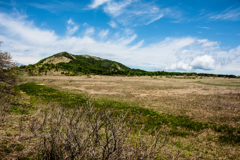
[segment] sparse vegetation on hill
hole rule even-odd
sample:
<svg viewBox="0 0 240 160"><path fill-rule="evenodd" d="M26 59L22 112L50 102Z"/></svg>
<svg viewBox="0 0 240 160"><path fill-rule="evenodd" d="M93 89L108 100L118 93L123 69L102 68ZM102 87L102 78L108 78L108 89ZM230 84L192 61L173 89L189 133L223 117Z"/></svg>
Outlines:
<svg viewBox="0 0 240 160"><path fill-rule="evenodd" d="M25 69L29 74L30 75L38 75L47 74L48 72L52 72L57 74L57 72L61 72L61 74L68 75L74 75L89 74L110 75L121 75L129 72L131 69L117 62L86 55L73 55L66 52L61 52L63 53L56 54L52 56L39 61L39 62L34 65L24 66L20 67Z"/></svg>

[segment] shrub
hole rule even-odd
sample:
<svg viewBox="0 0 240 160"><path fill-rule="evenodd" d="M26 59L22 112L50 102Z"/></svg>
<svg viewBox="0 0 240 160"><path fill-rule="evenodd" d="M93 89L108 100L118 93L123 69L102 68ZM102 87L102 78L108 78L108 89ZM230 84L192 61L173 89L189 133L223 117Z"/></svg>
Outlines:
<svg viewBox="0 0 240 160"><path fill-rule="evenodd" d="M160 132L155 132L155 136L145 135L142 134L142 129L139 130L139 134L137 136L132 130L132 126L127 123L126 118L130 116L122 115L115 116L112 111L108 109L98 110L92 106L91 102L87 101L85 105L77 107L73 109L68 109L57 106L51 106L51 112L47 111L43 114L42 130L41 141L38 147L39 148L38 157L41 159L144 159L148 158L153 159L159 152L165 143L165 137L161 143L161 139Z"/></svg>
<svg viewBox="0 0 240 160"><path fill-rule="evenodd" d="M0 82L4 82L8 84L12 84L11 85L16 83L16 77L14 73L13 68L15 67L15 63L13 62L11 57L9 53L7 52L0 52Z"/></svg>
<svg viewBox="0 0 240 160"><path fill-rule="evenodd" d="M15 95L14 86L16 82L16 77L14 73L13 68L15 67L15 63L13 63L10 54L7 52L0 52L0 122L4 122L6 115L6 114L9 110L10 106L14 96Z"/></svg>

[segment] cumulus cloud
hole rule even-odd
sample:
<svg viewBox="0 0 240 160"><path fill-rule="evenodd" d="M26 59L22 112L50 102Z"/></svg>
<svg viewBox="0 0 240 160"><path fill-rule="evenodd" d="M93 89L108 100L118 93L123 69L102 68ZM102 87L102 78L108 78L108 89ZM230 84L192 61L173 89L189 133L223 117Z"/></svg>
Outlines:
<svg viewBox="0 0 240 160"><path fill-rule="evenodd" d="M156 43L149 44L143 46L144 40L138 40L137 35L129 31L125 34L120 36L114 36L110 35L109 31L105 29L100 30L90 26L87 26L85 33L81 36L59 36L54 31L46 30L36 27L33 22L28 21L24 18L13 17L6 14L0 13L0 41L4 42L1 46L1 50L10 52L16 62L24 64L35 63L41 59L56 53L63 51L67 51L74 54L88 54L118 61L129 66L136 66L143 69L152 70L196 71L217 70L235 69L240 67L240 46L227 50L222 49L219 42L211 41L207 39L199 39L192 37L173 38L170 37ZM73 20L69 19L66 24L74 24ZM104 38L97 42L98 37L112 37L110 38Z"/></svg>
<svg viewBox="0 0 240 160"><path fill-rule="evenodd" d="M191 64L192 69L198 69L207 70L211 70L215 68L215 61L212 56L208 55L204 55L202 56L198 56L195 58L194 59Z"/></svg>
<svg viewBox="0 0 240 160"><path fill-rule="evenodd" d="M176 55L177 59L178 60L174 63L169 64L166 68L166 70L190 71L207 70L211 70L222 69L227 65L232 63L238 59L240 58L236 58L236 56L232 57L234 54L235 56L237 52L238 54L237 47L236 49L228 50L228 51L221 49L220 45L219 43L214 41L210 41L206 39L194 39L193 43L187 46L182 48Z"/></svg>
<svg viewBox="0 0 240 160"><path fill-rule="evenodd" d="M208 55L204 55L202 56L198 56L191 61L187 60L185 61L181 61L173 64L168 67L165 68L168 70L172 70L185 71L202 70L211 70L215 69L215 60L211 57L213 56Z"/></svg>

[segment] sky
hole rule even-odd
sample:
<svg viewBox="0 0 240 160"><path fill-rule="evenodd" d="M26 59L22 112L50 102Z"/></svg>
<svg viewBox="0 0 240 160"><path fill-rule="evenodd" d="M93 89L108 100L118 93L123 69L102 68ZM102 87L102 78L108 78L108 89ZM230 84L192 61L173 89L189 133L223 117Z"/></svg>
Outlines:
<svg viewBox="0 0 240 160"><path fill-rule="evenodd" d="M120 62L129 67L143 69L149 71L195 72L200 73L229 74L240 75L240 0L40 0L0 0L0 50L3 52L9 52L12 56L13 60L21 64L33 64L44 58L63 51L78 55L86 54Z"/></svg>

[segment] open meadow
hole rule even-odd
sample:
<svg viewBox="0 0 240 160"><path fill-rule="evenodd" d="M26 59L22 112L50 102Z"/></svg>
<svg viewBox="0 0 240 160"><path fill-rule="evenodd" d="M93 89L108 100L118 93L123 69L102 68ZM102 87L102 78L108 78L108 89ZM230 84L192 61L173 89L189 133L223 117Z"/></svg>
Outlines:
<svg viewBox="0 0 240 160"><path fill-rule="evenodd" d="M72 159L69 157L87 159L95 157L106 159L195 159L240 159L240 79L217 78L211 77L180 77L144 76L138 77L83 75L85 76L21 76L21 81L18 86L19 94L18 98L11 99L11 105L6 113L1 115L0 133L4 136L0 137L0 153L4 159L18 158L57 159ZM7 106L8 98L2 98L2 106Z"/></svg>
<svg viewBox="0 0 240 160"><path fill-rule="evenodd" d="M85 93L91 95L95 98L104 99L108 99L134 103L142 107L154 110L160 113L167 113L173 115L178 115L190 117L197 121L224 124L236 127L240 127L240 79L216 78L186 79L183 77L168 78L164 77L151 77L147 76L139 77L129 77L107 76L99 76L78 76L74 77L68 76L59 76L27 77L26 80L38 82L45 85L49 85L60 89L70 91L70 92Z"/></svg>
<svg viewBox="0 0 240 160"><path fill-rule="evenodd" d="M185 117L190 118L191 121L209 124L224 125L230 127L239 128L240 124L240 79L216 78L211 77L207 78L188 79L183 77L172 77L168 78L164 77L153 77L147 76L139 77L105 76L92 76L78 76L74 77L68 76L58 76L26 77L25 81L32 81L42 85L46 85L55 88L72 93L82 94L83 93L89 95L98 101L108 101L125 102L125 105L134 106L138 106L155 111L160 114L164 114L177 117ZM174 132L179 132L183 135L177 136L172 136L169 132L169 145L165 148L167 153L169 152L175 155L179 153L183 158L196 158L198 154L205 154L204 158L210 159L220 157L228 159L229 158L239 157L240 149L239 137L232 140L231 144L221 145L216 138L219 134L210 127L199 129L198 128L190 134L184 129L179 129L186 127L181 124L177 124L174 129ZM225 138L228 139L228 133L226 133ZM182 121L177 119L176 121Z"/></svg>

